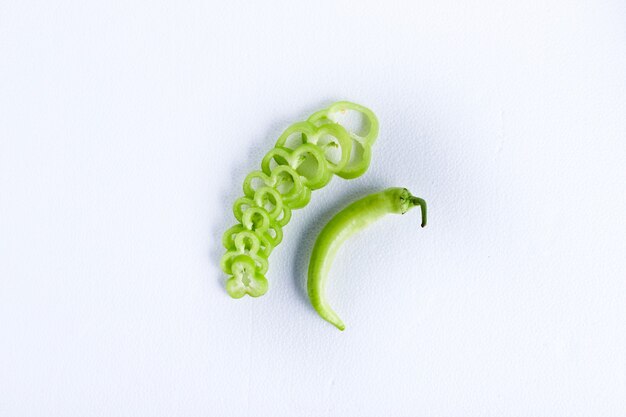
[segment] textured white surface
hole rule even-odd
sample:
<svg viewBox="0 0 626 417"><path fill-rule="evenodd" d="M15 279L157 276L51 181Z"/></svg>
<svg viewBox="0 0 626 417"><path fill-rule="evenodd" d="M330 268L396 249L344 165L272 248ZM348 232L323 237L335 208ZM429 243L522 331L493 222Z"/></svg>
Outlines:
<svg viewBox="0 0 626 417"><path fill-rule="evenodd" d="M429 0L420 2L51 2L3 2L0 6L0 416L556 416L624 416L626 409L626 4L622 1L450 2ZM270 262L271 291L261 299L232 300L226 295L218 265L221 234L233 221L230 209L246 173L255 168L283 128L338 98L353 100L374 109L382 124L369 173L353 182L336 178L294 216ZM328 217L345 203L368 192L393 185L405 186L429 201L430 225L421 231L418 213L386 219L347 243L331 274L328 297L348 327L342 334L316 316L303 295L304 272L314 237Z"/></svg>

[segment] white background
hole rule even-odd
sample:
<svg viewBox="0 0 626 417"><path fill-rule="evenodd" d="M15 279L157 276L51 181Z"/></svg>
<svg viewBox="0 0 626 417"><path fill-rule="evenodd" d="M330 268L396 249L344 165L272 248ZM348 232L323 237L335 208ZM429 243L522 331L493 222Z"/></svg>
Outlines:
<svg viewBox="0 0 626 417"><path fill-rule="evenodd" d="M0 416L622 416L626 415L626 5L623 1L491 1L459 2L432 0L411 2L126 2L3 1L0 5ZM351 182L336 178L291 218L282 243L270 256L270 290L263 298L232 300L225 292L219 266L221 233L233 223L231 204L241 193L241 183L286 126L341 98L361 103L376 111L382 126L368 174ZM348 327L342 334L316 315L304 295L305 270L315 235L334 212L354 198L388 186L404 186L429 201L430 226L419 229L419 212L386 218L346 243L329 278L328 298Z"/></svg>

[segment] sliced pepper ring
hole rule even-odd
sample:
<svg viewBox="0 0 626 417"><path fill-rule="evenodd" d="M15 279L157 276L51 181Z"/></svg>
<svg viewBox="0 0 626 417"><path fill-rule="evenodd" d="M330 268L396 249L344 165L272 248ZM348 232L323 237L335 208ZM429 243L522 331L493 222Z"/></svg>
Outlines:
<svg viewBox="0 0 626 417"><path fill-rule="evenodd" d="M294 151L304 144L312 144L317 145L327 162L329 169L334 173L340 171L347 163L350 157L352 142L350 135L341 125L330 123L316 127L313 123L306 121L296 123L287 128L278 139L276 143L276 147L289 149ZM326 149L331 143L336 144L341 150L341 157L336 161L328 157ZM322 143L323 136L329 136L335 139L327 143Z"/></svg>
<svg viewBox="0 0 626 417"><path fill-rule="evenodd" d="M326 109L318 111L309 117L308 121L319 127L329 125L339 124L346 130L352 139L352 153L348 162L344 168L336 173L340 177L347 179L355 178L363 174L368 169L371 159L371 146L375 141L378 135L379 129L379 125L378 120L371 110L357 104L345 101L335 103ZM367 122L368 127L366 132L357 132L342 124L340 115L345 114L347 111L354 111L359 113ZM357 157L355 153L360 151L361 155Z"/></svg>
<svg viewBox="0 0 626 417"><path fill-rule="evenodd" d="M287 165L291 167L301 178L303 185L313 190L323 187L330 180L332 173L328 168L326 157L316 145L310 143L306 143L293 150L288 148L276 147L271 150L266 154L261 163L262 171L267 175L273 172L277 167ZM311 166L304 167L303 164L307 160L307 156L311 156L315 161L315 165L313 173L308 172ZM271 166L273 161L278 165Z"/></svg>
<svg viewBox="0 0 626 417"><path fill-rule="evenodd" d="M291 210L287 205L283 205L282 211L279 215L278 217L273 219L280 227L283 227L287 225L290 220L292 215L292 211Z"/></svg>
<svg viewBox="0 0 626 417"><path fill-rule="evenodd" d="M282 229L276 221L272 220L266 210L261 207L252 207L244 212L242 218L242 224L246 229L255 232L253 233L264 235L271 245L275 247L282 241L283 235ZM259 223L255 218L263 220ZM273 236L270 231L274 232Z"/></svg>
<svg viewBox="0 0 626 417"><path fill-rule="evenodd" d="M262 233L268 230L270 226L271 219L268 213L264 208L260 207L252 207L243 212L243 213L241 222L245 228L256 233ZM259 216L261 221L259 224Z"/></svg>
<svg viewBox="0 0 626 417"><path fill-rule="evenodd" d="M259 252L261 244L257 234L247 230L245 230L237 234L234 239L234 243L235 249L241 253L244 253L256 255ZM247 243L250 243L249 247Z"/></svg>
<svg viewBox="0 0 626 417"><path fill-rule="evenodd" d="M226 291L234 298L240 298L247 294L251 296L256 297L264 295L268 288L268 282L263 273L258 271L249 257L243 255L235 258L232 263L232 276L226 282Z"/></svg>
<svg viewBox="0 0 626 417"><path fill-rule="evenodd" d="M352 139L346 130L341 125L335 124L327 124L318 127L316 136L315 137L315 143L323 152L324 158L326 159L329 170L333 173L337 173L343 170L349 161L352 150ZM328 157L325 148L327 144L321 142L321 138L325 136L325 134L337 140L331 143L337 143L341 150L341 155L338 161L336 163Z"/></svg>
<svg viewBox="0 0 626 417"><path fill-rule="evenodd" d="M236 259L245 259L243 257L249 260L256 270L262 274L266 273L269 267L268 260L258 255L251 254L247 253L241 253L236 250L226 251L220 262L220 265L223 271L228 274L232 274L233 272L232 268L233 264Z"/></svg>
<svg viewBox="0 0 626 417"><path fill-rule="evenodd" d="M233 205L233 213L235 218L240 222L242 221L242 216L245 211L250 208L255 206L255 202L251 199L247 197L239 197Z"/></svg>
<svg viewBox="0 0 626 417"><path fill-rule="evenodd" d="M245 195L250 198L254 198L257 189L254 184L254 180L258 179L262 180L264 185L276 188L283 200L283 204L293 208L299 208L305 206L310 199L310 191L302 183L301 177L294 169L287 165L282 165L275 168L270 175L266 174L261 171L252 171L245 179L243 185L243 190ZM292 184L291 188L284 192L279 188L281 184L288 180Z"/></svg>
<svg viewBox="0 0 626 417"><path fill-rule="evenodd" d="M225 232L222 239L222 243L225 249L232 251L237 250L235 243L236 238L239 233L247 233L245 232L253 233L246 229L243 225L237 224L229 229ZM265 258L268 258L272 251L274 247L270 243L268 239L262 234L254 234L259 240L260 245L259 248L259 255Z"/></svg>
<svg viewBox="0 0 626 417"><path fill-rule="evenodd" d="M274 247L281 243L283 238L283 234L282 227L278 225L278 223L272 220L268 229L264 231L264 236ZM274 236L269 232L274 231Z"/></svg>
<svg viewBox="0 0 626 417"><path fill-rule="evenodd" d="M327 119L332 122L339 124L355 139L365 144L372 145L377 138L379 131L379 123L377 118L371 110L358 104L346 101L341 101L333 104L325 110L318 111L309 117L308 121L318 126L326 122L322 119ZM356 132L341 122L341 115L346 114L347 111L353 111L359 113L367 122L367 132Z"/></svg>
<svg viewBox="0 0 626 417"><path fill-rule="evenodd" d="M303 144L307 143L311 143L311 138L317 133L317 127L313 124L307 121L295 123L288 127L278 138L275 146L292 150L296 149ZM293 138L295 138L295 144L294 142Z"/></svg>
<svg viewBox="0 0 626 417"><path fill-rule="evenodd" d="M271 220L275 220L283 213L284 209L283 202L283 198L278 191L271 187L266 186L258 189L254 194L254 202L257 207L262 207L267 210ZM270 211L266 206L266 204L268 201L275 207ZM287 206L287 210L289 210L289 216L291 216L291 211Z"/></svg>
<svg viewBox="0 0 626 417"><path fill-rule="evenodd" d="M236 219L240 222L242 222L243 213L248 209L252 207L261 207L268 211L268 214L271 220L275 220L281 227L285 226L289 221L291 217L291 209L287 206L283 204L283 199L279 192L267 185L256 190L254 194L254 200L247 197L241 197L234 202L233 209L233 213ZM271 196L273 208L270 212L266 206L267 196Z"/></svg>
<svg viewBox="0 0 626 417"><path fill-rule="evenodd" d="M371 144L366 142L363 138L350 133L351 143L351 153L348 162L338 171L334 173L340 177L346 179L351 179L359 177L366 172L369 167L371 160ZM338 126L336 123L322 115L314 122L321 126ZM360 155L356 154L360 151Z"/></svg>
<svg viewBox="0 0 626 417"><path fill-rule="evenodd" d="M346 179L351 179L356 178L364 174L369 167L371 160L371 145L362 143L356 140L353 140L352 151L355 155L346 165L342 170L336 173L337 176ZM361 152L360 157L355 154L360 150Z"/></svg>

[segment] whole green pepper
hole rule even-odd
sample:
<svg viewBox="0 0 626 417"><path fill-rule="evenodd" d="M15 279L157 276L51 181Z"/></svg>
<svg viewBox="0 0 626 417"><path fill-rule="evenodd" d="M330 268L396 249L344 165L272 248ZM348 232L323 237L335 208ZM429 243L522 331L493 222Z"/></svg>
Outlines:
<svg viewBox="0 0 626 417"><path fill-rule="evenodd" d="M313 306L320 316L341 330L345 330L345 325L329 305L325 297L325 288L327 275L337 252L345 240L357 232L388 213L404 214L414 206L421 206L422 228L427 224L427 212L426 203L423 199L412 196L406 188L390 188L384 191L369 195L349 205L334 216L322 230L314 245L309 265L307 287L308 295Z"/></svg>

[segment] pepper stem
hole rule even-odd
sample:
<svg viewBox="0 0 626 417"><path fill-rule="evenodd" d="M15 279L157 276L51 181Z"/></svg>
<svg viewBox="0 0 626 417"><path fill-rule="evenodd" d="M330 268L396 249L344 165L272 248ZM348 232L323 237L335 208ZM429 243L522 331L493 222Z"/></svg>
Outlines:
<svg viewBox="0 0 626 417"><path fill-rule="evenodd" d="M420 206L422 220L421 225L422 228L426 226L427 222L427 206L425 200L418 197L411 196L411 204L415 206Z"/></svg>

